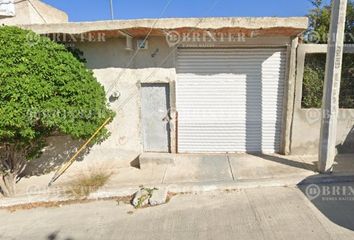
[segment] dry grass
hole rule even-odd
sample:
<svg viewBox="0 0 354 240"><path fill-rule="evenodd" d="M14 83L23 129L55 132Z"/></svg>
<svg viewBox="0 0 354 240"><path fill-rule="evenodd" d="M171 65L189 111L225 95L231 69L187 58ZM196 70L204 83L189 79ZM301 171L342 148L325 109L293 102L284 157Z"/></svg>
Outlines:
<svg viewBox="0 0 354 240"><path fill-rule="evenodd" d="M68 190L66 192L67 195L74 197L78 199L87 197L90 193L97 191L100 187L104 186L106 182L107 182L111 175L112 174L102 173L92 173L88 176L83 176L70 182L68 186Z"/></svg>

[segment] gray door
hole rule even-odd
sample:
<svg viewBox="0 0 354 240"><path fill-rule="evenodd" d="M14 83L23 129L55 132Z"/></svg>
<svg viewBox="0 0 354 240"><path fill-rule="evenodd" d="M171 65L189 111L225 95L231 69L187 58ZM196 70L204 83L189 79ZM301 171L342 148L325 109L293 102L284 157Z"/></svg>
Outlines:
<svg viewBox="0 0 354 240"><path fill-rule="evenodd" d="M141 91L142 113L142 122L144 145L144 152L169 152L169 118L168 114L169 104L169 91L168 84L142 84Z"/></svg>

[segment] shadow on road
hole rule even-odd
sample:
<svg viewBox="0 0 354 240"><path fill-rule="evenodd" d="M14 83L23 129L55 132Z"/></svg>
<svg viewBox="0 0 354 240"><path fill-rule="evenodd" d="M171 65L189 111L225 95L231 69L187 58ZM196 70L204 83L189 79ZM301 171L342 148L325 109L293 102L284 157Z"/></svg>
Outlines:
<svg viewBox="0 0 354 240"><path fill-rule="evenodd" d="M302 182L297 185L302 192L321 213L334 223L347 229L354 231L354 182L347 182L351 180L347 179L347 180L343 178L341 183L328 183L314 184L310 182L316 182L316 176L312 176L307 178Z"/></svg>
<svg viewBox="0 0 354 240"><path fill-rule="evenodd" d="M59 231L56 231L52 233L47 236L47 240L58 240L59 238ZM70 237L66 237L66 238L63 239L65 240L74 240L74 239ZM62 239L61 237L60 239Z"/></svg>

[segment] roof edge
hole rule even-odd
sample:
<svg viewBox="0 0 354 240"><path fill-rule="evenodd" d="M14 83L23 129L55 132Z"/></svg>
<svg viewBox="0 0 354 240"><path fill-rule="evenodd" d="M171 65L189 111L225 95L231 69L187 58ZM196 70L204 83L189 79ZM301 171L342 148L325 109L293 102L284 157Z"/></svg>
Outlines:
<svg viewBox="0 0 354 240"><path fill-rule="evenodd" d="M79 34L94 31L102 31L119 30L139 28L149 28L167 30L182 28L209 29L236 28L250 29L250 30L274 28L283 28L298 29L300 33L308 28L308 17L224 17L211 17L209 18L172 18L150 19L113 20L107 21L83 22L74 22L62 23L44 24L22 25L23 28L30 29L40 34L60 33Z"/></svg>

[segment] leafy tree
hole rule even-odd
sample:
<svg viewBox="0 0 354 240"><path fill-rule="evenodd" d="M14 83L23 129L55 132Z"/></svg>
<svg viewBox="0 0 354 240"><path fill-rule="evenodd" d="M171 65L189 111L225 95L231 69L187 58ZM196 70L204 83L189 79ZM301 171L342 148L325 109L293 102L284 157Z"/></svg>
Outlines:
<svg viewBox="0 0 354 240"><path fill-rule="evenodd" d="M93 76L93 72L89 70L62 45L54 42L46 37L40 36L31 31L15 27L3 26L0 29L0 144L0 185L2 193L7 196L15 194L15 183L19 180L19 176L31 160L39 156L48 136L63 134L69 135L75 138L87 138L109 117L114 115L107 105L104 89ZM100 141L107 137L108 131L103 129L96 140Z"/></svg>
<svg viewBox="0 0 354 240"><path fill-rule="evenodd" d="M306 108L319 108L322 104L322 100L326 58L326 54L307 54L304 69L303 93L302 106ZM308 15L309 19L309 28L305 35L305 41L309 43L318 43L323 44L327 43L329 31L330 23L331 9L330 5L325 5L323 0L313 0L309 1L313 4L313 8ZM342 77L341 82L340 99L339 104L341 108L354 108L354 54L344 54L343 58ZM345 43L354 43L354 0L349 0L348 5L345 28Z"/></svg>
<svg viewBox="0 0 354 240"><path fill-rule="evenodd" d="M323 0L310 0L313 6L308 15L309 21L309 28L305 35L305 41L311 43L327 43L330 25L331 7L330 5L326 5ZM354 0L348 0L347 13L346 17L345 32L346 33L345 38L345 43L354 43Z"/></svg>
<svg viewBox="0 0 354 240"><path fill-rule="evenodd" d="M323 4L323 0L310 0L313 6L313 8L307 16L308 16L309 20L309 28L307 32L306 31L305 39L307 42L314 43L326 43L329 31L330 21L330 6L325 5Z"/></svg>

